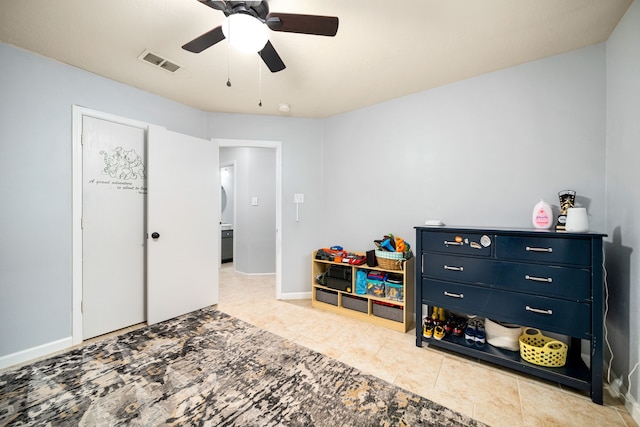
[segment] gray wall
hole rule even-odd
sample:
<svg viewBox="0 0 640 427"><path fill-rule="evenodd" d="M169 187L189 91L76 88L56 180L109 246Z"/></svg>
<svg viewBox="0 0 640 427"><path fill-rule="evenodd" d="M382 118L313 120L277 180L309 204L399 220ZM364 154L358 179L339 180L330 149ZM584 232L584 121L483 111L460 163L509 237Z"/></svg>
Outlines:
<svg viewBox="0 0 640 427"><path fill-rule="evenodd" d="M413 244L415 240L414 226L424 224L425 219L442 219L446 224L512 227L531 227L532 208L542 197L558 209L558 190L575 189L582 202L587 204L592 230L604 231L605 81L605 44L593 46L470 79L327 119L325 125L323 172L326 183L333 177L343 185L326 185L323 189L323 233L329 243L360 250L373 249L373 240L389 232L402 236Z"/></svg>
<svg viewBox="0 0 640 427"><path fill-rule="evenodd" d="M609 314L607 323L609 339L614 354L612 375L623 376L625 388L629 387L627 376L639 360L640 346L640 315L638 311L640 304L640 188L640 169L637 164L640 156L640 2L634 1L607 43L607 149L606 153L607 211L606 231L609 235L606 251L606 261L609 290ZM631 379L632 384L631 393L637 404L640 393L640 375L637 369Z"/></svg>
<svg viewBox="0 0 640 427"><path fill-rule="evenodd" d="M276 241L275 236L276 186L275 149L265 148L220 148L220 164L236 161L235 172L236 179L235 196L236 204L235 208L234 237L235 252L234 257L234 269L239 272L249 274L256 274L275 273L275 251ZM252 197L258 197L258 206L253 206L251 202Z"/></svg>

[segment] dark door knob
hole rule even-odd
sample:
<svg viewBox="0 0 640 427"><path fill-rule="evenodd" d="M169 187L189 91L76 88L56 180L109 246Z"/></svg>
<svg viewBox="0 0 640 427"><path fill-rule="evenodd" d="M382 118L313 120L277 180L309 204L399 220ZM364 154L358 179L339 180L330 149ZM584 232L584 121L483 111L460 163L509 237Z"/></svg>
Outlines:
<svg viewBox="0 0 640 427"><path fill-rule="evenodd" d="M158 239L160 236L160 234L156 232L153 232L151 236L154 239Z"/></svg>

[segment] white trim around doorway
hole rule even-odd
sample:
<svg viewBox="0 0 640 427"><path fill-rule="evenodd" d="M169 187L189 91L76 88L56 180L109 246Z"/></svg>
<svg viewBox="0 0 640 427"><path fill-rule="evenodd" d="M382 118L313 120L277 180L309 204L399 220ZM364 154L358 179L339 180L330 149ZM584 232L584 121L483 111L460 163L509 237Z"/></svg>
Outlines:
<svg viewBox="0 0 640 427"><path fill-rule="evenodd" d="M220 148L234 147L263 148L270 148L275 149L276 189L276 211L275 215L276 219L275 230L276 234L275 261L276 270L275 275L276 299L282 299L282 141L243 140L227 139L212 138L212 140L217 142Z"/></svg>

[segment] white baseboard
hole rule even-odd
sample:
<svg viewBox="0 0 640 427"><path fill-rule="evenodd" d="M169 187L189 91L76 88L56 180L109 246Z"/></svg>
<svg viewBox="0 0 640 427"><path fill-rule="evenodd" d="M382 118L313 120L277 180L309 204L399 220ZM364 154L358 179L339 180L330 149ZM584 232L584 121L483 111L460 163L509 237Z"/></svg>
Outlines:
<svg viewBox="0 0 640 427"><path fill-rule="evenodd" d="M69 349L72 345L72 337L68 337L62 339L41 345L0 357L0 369L7 368L16 365L31 361L40 357L47 356L59 351Z"/></svg>
<svg viewBox="0 0 640 427"><path fill-rule="evenodd" d="M277 273L272 272L256 273L249 273L243 272L236 270L234 270L234 274L235 273L247 276L273 276Z"/></svg>
<svg viewBox="0 0 640 427"><path fill-rule="evenodd" d="M625 407L629 412L636 423L640 424L640 406L633 396L629 393L626 393L625 398L626 396Z"/></svg>
<svg viewBox="0 0 640 427"><path fill-rule="evenodd" d="M624 400L625 407L636 423L640 424L640 405L627 389L623 382L622 378L618 375L615 372L611 371L612 380L610 384L611 392L614 398L623 396Z"/></svg>
<svg viewBox="0 0 640 427"><path fill-rule="evenodd" d="M290 300L307 299L311 299L312 295L310 291L308 292L284 293L281 294L280 297L281 300Z"/></svg>

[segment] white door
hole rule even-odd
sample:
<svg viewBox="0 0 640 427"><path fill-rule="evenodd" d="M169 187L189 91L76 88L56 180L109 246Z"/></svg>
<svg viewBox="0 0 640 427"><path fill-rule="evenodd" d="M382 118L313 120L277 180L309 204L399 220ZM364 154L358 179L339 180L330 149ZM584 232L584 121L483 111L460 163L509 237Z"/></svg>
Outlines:
<svg viewBox="0 0 640 427"><path fill-rule="evenodd" d="M83 340L145 321L145 289L144 278L145 244L144 210L145 204L145 133L143 129L83 115L82 122L83 183L82 188L82 224L83 228L82 239L83 272L82 280Z"/></svg>
<svg viewBox="0 0 640 427"><path fill-rule="evenodd" d="M220 210L220 184L218 164L218 143L172 132L160 127L150 126L148 137L148 148L147 248L147 289L148 295L147 322L151 324L218 303L218 273L220 232L218 224L211 218L218 218Z"/></svg>

